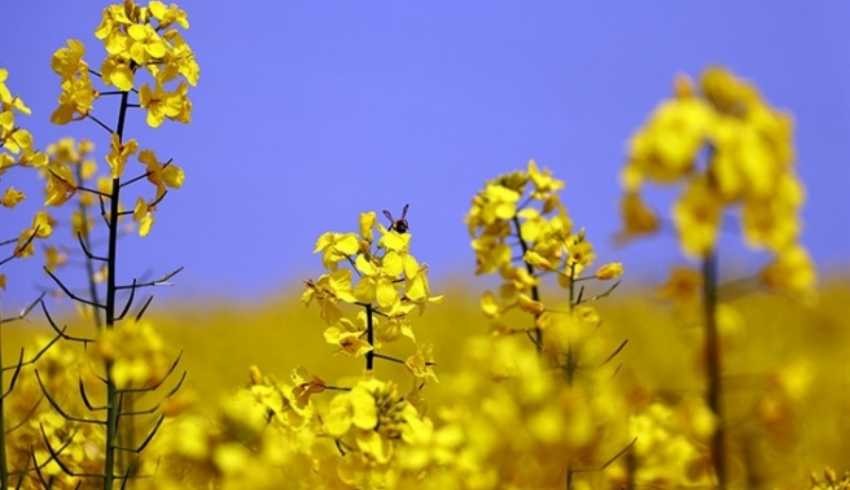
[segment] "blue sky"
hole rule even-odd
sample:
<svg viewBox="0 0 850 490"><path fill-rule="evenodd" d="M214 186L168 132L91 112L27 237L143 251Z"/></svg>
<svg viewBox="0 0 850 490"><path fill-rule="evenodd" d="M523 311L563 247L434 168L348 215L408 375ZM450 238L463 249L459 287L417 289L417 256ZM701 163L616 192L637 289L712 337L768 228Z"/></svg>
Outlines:
<svg viewBox="0 0 850 490"><path fill-rule="evenodd" d="M804 240L823 269L846 263L850 255L850 41L846 26L850 2L585 2L431 1L427 2L279 1L227 2L188 0L179 3L189 11L192 27L186 36L201 62L201 83L193 92L194 122L187 126L170 123L155 131L146 128L141 113L129 121L127 134L184 166L188 183L162 206L153 234L144 240L130 237L120 243L130 262L125 273L184 265L188 269L179 282L180 295L246 298L268 295L316 271L320 261L310 253L316 235L328 229L354 229L359 210L410 207L416 252L440 279L470 274L474 262L462 220L472 195L489 176L522 166L532 157L568 182L564 198L577 223L586 225L603 259L621 258L637 277L657 278L664 264L682 261L673 240L662 238L616 250L610 238L617 229L618 175L626 139L670 89L671 76L680 71L696 74L706 64L721 63L757 83L771 102L796 116L799 170L808 188ZM65 135L92 137L103 154L107 135L89 122L58 128L47 121L58 94L58 83L49 66L50 54L70 36L84 40L94 61L102 48L93 35L103 1L7 1L0 39L0 65L10 70L9 86L30 104L35 114L25 123L43 144ZM726 261L753 268L765 257L748 255L731 239ZM2 235L15 235L21 223L4 216ZM9 270L23 275L22 265Z"/></svg>

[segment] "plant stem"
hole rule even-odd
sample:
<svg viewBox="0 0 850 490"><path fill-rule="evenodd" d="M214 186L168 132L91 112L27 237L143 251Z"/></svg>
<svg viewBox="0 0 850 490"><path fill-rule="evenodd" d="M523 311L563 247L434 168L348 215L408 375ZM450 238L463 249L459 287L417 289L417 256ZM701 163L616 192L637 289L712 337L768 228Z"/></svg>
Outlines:
<svg viewBox="0 0 850 490"><path fill-rule="evenodd" d="M528 245L522 236L521 227L518 216L515 214L512 220L516 229L516 235L519 241L523 255L523 263L529 275L533 277L535 272L533 266L524 259L524 257L528 250ZM539 315L535 315L534 342L538 353L542 353L543 343L543 333L541 328L535 324ZM537 285L533 285L531 288L532 299L536 302L540 301L539 289Z"/></svg>
<svg viewBox="0 0 850 490"><path fill-rule="evenodd" d="M373 350L370 350L366 355L366 369L370 371L373 370L374 361L374 339L373 316L373 312L372 305L368 304L365 308L366 312L367 324L367 340L370 346L372 346Z"/></svg>
<svg viewBox="0 0 850 490"><path fill-rule="evenodd" d="M5 422L5 409L4 398L0 396L0 486L4 489L9 488L8 467L6 451ZM2 366L2 330L0 330L0 366ZM4 387L2 370L0 370L0 391L5 391L2 386Z"/></svg>
<svg viewBox="0 0 850 490"><path fill-rule="evenodd" d="M727 481L725 454L725 436L721 378L722 368L719 336L716 318L717 300L718 267L716 253L712 251L704 257L702 264L703 294L703 302L705 321L705 349L707 373L707 383L706 402L715 416L717 426L711 441L711 453L717 480L718 490L725 490Z"/></svg>
<svg viewBox="0 0 850 490"><path fill-rule="evenodd" d="M113 329L115 323L117 246L120 190L120 176L113 177L110 204L109 229L107 263L108 274L106 292L106 328ZM116 437L118 430L118 418L120 407L118 403L118 392L112 377L112 361L106 361L105 366L107 386L107 431L105 445L104 490L112 490L114 479L115 467ZM123 143L123 135L126 113L128 106L128 92L122 92L116 133L119 143Z"/></svg>
<svg viewBox="0 0 850 490"><path fill-rule="evenodd" d="M100 303L95 276L95 271L93 261L88 254L85 254L85 265L88 282L90 300L94 303ZM81 219L80 232L81 238L87 250L91 250L91 243L89 235L88 210L81 199L78 204L78 208ZM103 327L99 309L96 307L91 307L91 312L94 318L95 327L99 330ZM78 182L82 183L83 178L82 173L82 165L78 165L76 170Z"/></svg>
<svg viewBox="0 0 850 490"><path fill-rule="evenodd" d="M625 457L626 471L626 482L623 490L636 490L638 486L636 482L637 478L636 474L637 470L637 459L634 450L629 450Z"/></svg>

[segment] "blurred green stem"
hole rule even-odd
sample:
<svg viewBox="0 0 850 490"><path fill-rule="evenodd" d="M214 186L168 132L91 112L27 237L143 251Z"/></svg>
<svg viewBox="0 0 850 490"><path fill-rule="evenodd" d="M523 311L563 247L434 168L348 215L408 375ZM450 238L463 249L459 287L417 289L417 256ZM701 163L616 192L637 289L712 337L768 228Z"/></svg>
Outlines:
<svg viewBox="0 0 850 490"><path fill-rule="evenodd" d="M702 264L703 294L703 300L705 327L705 346L707 381L706 403L715 416L716 428L711 441L711 455L717 479L717 490L725 490L727 482L726 467L724 416L722 400L722 383L721 378L722 368L719 336L716 316L717 302L718 266L716 252L712 251L704 257Z"/></svg>

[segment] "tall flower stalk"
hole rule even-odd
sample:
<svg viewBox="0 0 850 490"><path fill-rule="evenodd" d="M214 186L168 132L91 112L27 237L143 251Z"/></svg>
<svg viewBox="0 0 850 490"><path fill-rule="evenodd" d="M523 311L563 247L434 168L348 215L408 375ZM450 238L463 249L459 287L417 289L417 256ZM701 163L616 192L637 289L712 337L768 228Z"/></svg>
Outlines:
<svg viewBox="0 0 850 490"><path fill-rule="evenodd" d="M326 232L318 238L314 252L321 253L326 272L317 279L307 281L302 299L306 304L317 303L322 317L328 326L324 332L325 340L347 355L365 360L365 375L350 386L331 385L315 377L308 377L295 388L307 394L325 391L343 391L331 400L322 428L322 435L332 438L341 456L339 475L343 481L358 488L386 485L396 470L390 465L395 454L426 435L422 431L431 426L408 396L399 394L395 384L383 381L375 374L375 360L406 366L420 390L428 382L437 380L430 346L418 343L413 329L412 314L423 312L428 304L441 301L441 297L431 295L427 266L416 259L410 249L412 237L406 218L406 205L399 220L395 220L387 210L388 226L379 223L375 212L360 213L358 233ZM404 337L416 346L416 351L405 359L387 354L382 348ZM352 317L346 305L359 311Z"/></svg>
<svg viewBox="0 0 850 490"><path fill-rule="evenodd" d="M91 310L98 330L96 337L71 336L60 329L45 308L45 312L53 328L67 340L86 345L93 344L92 354L102 365L104 374L100 377L105 389L103 404L94 403L87 393L85 383L80 380L80 393L87 410L104 415L96 418L72 416L48 391L36 370L37 377L45 396L56 411L71 422L101 426L105 432L103 452L103 471L99 473L80 473L64 463L45 435L45 442L53 458L67 474L79 478L101 479L105 489L111 489L117 480L123 485L136 476L136 456L145 449L163 422L165 415L158 415L144 439L136 442L132 436L135 417L158 414L160 403L139 410L133 406L132 399L157 391L177 368L180 356L172 362L165 361L160 339L142 319L153 298L149 296L131 315L138 291L166 284L181 268L153 280L134 279L125 285L117 279L120 260L118 240L124 218L132 216L140 236L147 236L154 222L154 213L169 191L183 186L183 170L170 160L162 163L151 150L140 150L138 142L125 136L129 113L136 109L146 110L148 125L156 129L166 120L188 123L191 115L188 87L197 83L199 69L190 48L177 28L189 28L186 13L177 6L152 0L144 7L129 0L106 7L94 35L105 43L107 54L99 70L92 69L84 59L85 49L81 41L71 39L53 55L52 68L62 80L59 105L50 119L57 125L87 119L109 133L110 143L106 159L110 172L95 188L88 186L80 170L74 172L68 163L59 159L51 160L44 168L47 205L62 206L77 192L97 199L105 228L106 253L98 254L92 245L87 209L81 199L75 218L75 233L86 260L88 298L78 294L49 269L44 270L68 297ZM118 97L118 108L114 127L93 113L95 101L108 96ZM156 191L152 198L138 196L132 209L126 211L121 202L133 185L143 181L151 183ZM136 154L145 168L140 175L124 180L127 161ZM105 271L102 301L95 279L95 263L103 264ZM93 87L92 76L116 90L98 90ZM176 393L185 378L185 373L164 398L169 398ZM138 81L146 71L151 81ZM130 437L118 437L123 432Z"/></svg>
<svg viewBox="0 0 850 490"><path fill-rule="evenodd" d="M800 230L799 211L804 199L804 192L794 170L793 130L790 116L770 106L753 86L721 68L709 68L702 74L699 92L689 78L681 76L676 79L674 97L659 105L644 126L639 129L628 144L628 159L621 178L625 191L622 203L625 238L655 233L662 228L662 222L644 201L640 193L646 183L679 184L683 189L672 210L673 224L684 252L701 263L706 388L704 400L715 416L715 430L711 438L711 454L718 488L729 487L723 377L723 345L717 322L719 278L718 238L730 218L737 218L746 244L755 249L767 250L774 258L759 274L767 285L805 296L811 293L815 276L811 260L799 241Z"/></svg>
<svg viewBox="0 0 850 490"><path fill-rule="evenodd" d="M565 185L545 169L541 170L534 161L530 161L526 170L507 173L489 181L474 198L466 219L475 253L478 274L497 273L502 281L497 293L486 291L481 300L482 311L492 322L493 332L498 335L526 335L539 355L562 375L567 387L572 389L580 370L592 371L596 368L610 364L626 345L625 340L599 363L581 357L582 346L590 341L590 334L601 322L591 304L611 294L617 287L623 271L622 264L616 262L603 265L593 275L585 272L595 260L594 250L583 229L575 230L571 219L558 194ZM541 284L549 276L567 291L567 304L564 310L553 301L543 299ZM576 473L589 471L573 460L567 460L564 476L566 488L573 488ZM587 292L587 286L593 281L612 283L594 295ZM625 453L632 444L627 444L617 457ZM603 469L615 459L591 470Z"/></svg>
<svg viewBox="0 0 850 490"><path fill-rule="evenodd" d="M6 83L8 76L7 70L0 68L0 178L9 170L17 168L32 169L40 168L47 163L47 154L36 150L32 133L18 125L16 119L17 115L28 115L32 112L20 97L13 95ZM37 306L43 303L43 294L17 315L6 317L0 312L0 392L0 488L12 488L12 477L16 475L15 486L20 487L28 474L27 470L18 468L10 469L7 452L7 435L29 419L24 419L11 428L6 422L6 400L13 392L22 374L23 368L34 365L59 339L60 335L55 336L27 360L23 347L15 364L4 366L2 353L3 349L2 334L6 326L23 319ZM17 238L0 241L0 246L5 247L11 246L12 252L0 260L0 268L13 260L34 256L35 241L52 237L54 220L46 211L37 211L30 226L23 230ZM9 185L0 196L0 206L9 209L16 207L26 199L25 193ZM0 271L0 295L7 287L7 277ZM12 372L7 387L4 379L7 372Z"/></svg>

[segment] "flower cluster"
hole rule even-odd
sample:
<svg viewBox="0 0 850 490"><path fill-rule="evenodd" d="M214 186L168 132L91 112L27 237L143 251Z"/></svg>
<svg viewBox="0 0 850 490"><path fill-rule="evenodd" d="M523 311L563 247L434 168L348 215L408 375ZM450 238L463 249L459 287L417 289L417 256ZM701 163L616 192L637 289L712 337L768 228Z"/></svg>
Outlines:
<svg viewBox="0 0 850 490"><path fill-rule="evenodd" d="M7 85L8 71L0 67L0 179L12 168L41 168L47 163L47 156L36 149L32 134L18 124L16 114L30 115L31 111L21 98L13 94ZM0 260L1 265L15 258L32 256L34 252L34 241L38 239L46 239L52 234L55 221L46 211L38 211L32 219L32 224L21 232L16 239L4 240L3 245L14 244L14 249L9 256ZM25 193L13 186L8 186L0 194L0 206L11 209L19 205L26 197ZM7 277L0 273L0 289L6 289Z"/></svg>
<svg viewBox="0 0 850 490"><path fill-rule="evenodd" d="M437 412L435 426L428 425L400 458L400 465L430 472L420 488L455 488L478 489L515 488L564 488L565 477L571 481L571 488L578 488L578 476L600 472L605 461L628 446L628 439L613 435L626 429L622 423L623 401L610 381L610 372L598 379L572 383L551 368L529 343L514 337L488 337L473 338L462 352L470 366L448 378L446 400Z"/></svg>
<svg viewBox="0 0 850 490"><path fill-rule="evenodd" d="M93 359L110 367L110 375L118 389L138 388L149 388L165 377L171 364L171 358L166 355L166 347L161 337L150 322L144 320L124 322L112 329L104 329L100 331L92 352Z"/></svg>
<svg viewBox="0 0 850 490"><path fill-rule="evenodd" d="M9 74L6 69L0 67L0 176L9 168L16 165L27 166L37 166L44 163L45 155L35 150L33 137L31 133L17 124L16 113L30 115L31 111L21 98L12 94L6 83ZM15 205L21 199L13 199ZM4 202L3 206L12 207L8 205Z"/></svg>
<svg viewBox="0 0 850 490"><path fill-rule="evenodd" d="M147 122L152 127L158 127L166 119L188 123L191 111L187 83L194 86L198 82L199 68L191 49L176 27L189 28L186 13L175 5L167 6L161 2L151 1L146 8L129 1L111 5L104 10L102 20L95 33L103 42L107 53L100 72L91 69L85 59L85 49L82 41L71 39L53 54L52 69L62 79L59 105L52 117L53 123L62 124L86 118L92 119L111 133L109 152L106 156L111 179L121 179L130 158L136 156L146 172L128 182L135 182L145 177L157 190L152 199L138 197L130 213L137 224L140 236L147 236L153 224L156 207L169 189L181 188L185 177L183 170L171 160L161 161L151 149L141 149L137 139L123 139L123 117L119 117L118 126L115 131L91 113L98 98L108 95L121 95L121 114L130 108L141 107L147 111ZM79 181L86 176L74 175L65 159L56 159L49 164L45 176L48 183L46 205L57 206L63 204L78 191L87 191L102 198L114 193L108 178L100 180L97 189L86 188ZM146 70L155 82L153 88L147 83L138 84L134 77L140 69ZM98 76L104 84L116 87L118 91L99 91L93 88L92 75ZM169 91L166 85L178 79L183 80L175 90ZM139 94L139 102L135 104L129 101L129 93Z"/></svg>
<svg viewBox="0 0 850 490"><path fill-rule="evenodd" d="M640 193L646 183L679 184L684 187L672 210L673 223L678 233L683 250L691 256L704 257L714 252L728 210L739 211L741 232L749 246L770 251L776 258L765 270L763 276L770 285L801 292L812 288L814 280L813 264L799 241L800 229L799 210L804 200L804 190L794 170L793 124L789 115L770 106L754 86L721 68L709 68L701 75L699 91L686 75L676 78L674 96L660 104L629 142L627 162L620 177L625 191L622 203L624 236L647 234L660 230L661 221L644 201Z"/></svg>
<svg viewBox="0 0 850 490"><path fill-rule="evenodd" d="M74 39L67 40L66 46L56 51L52 61L53 70L62 80L59 104L51 118L54 123L61 124L89 116L97 99L106 94L95 89L90 76L97 75L106 84L124 92L136 91L139 95L139 105L147 111L147 123L152 127L159 127L166 119L186 123L190 120L192 107L188 95L189 86L195 86L199 78L199 67L192 50L177 28L189 29L187 13L174 4L167 6L163 2L151 0L145 8L130 0L118 4L113 4L104 9L101 21L94 35L103 42L107 55L100 67L100 72L92 69L84 59L85 47L81 41ZM148 71L153 83L139 83L135 78L140 69Z"/></svg>
<svg viewBox="0 0 850 490"><path fill-rule="evenodd" d="M607 477L614 483L625 484L630 481L635 485L663 488L680 488L698 486L710 486L715 484L709 455L705 448L705 443L714 430L714 418L712 413L699 399L688 399L672 407L659 402L652 403L639 413L631 416L629 421L630 431L635 439L633 451L629 458L618 462L607 471Z"/></svg>
<svg viewBox="0 0 850 490"><path fill-rule="evenodd" d="M411 317L414 312L422 313L427 304L440 301L441 296L432 296L427 275L428 267L420 263L410 251L411 234L405 230L401 231L392 225L388 228L377 222L376 213L368 212L360 214L358 233L324 233L317 240L314 252L322 254L322 260L327 272L315 280L307 281L302 299L307 305L314 301L319 305L321 318L329 325L323 335L327 342L338 347L340 351L355 357L366 357L369 370L374 356L383 356L376 351L403 336L416 343ZM420 346L416 353L404 362L417 378L434 378L428 346ZM346 314L343 309L344 304L359 307L356 314Z"/></svg>
<svg viewBox="0 0 850 490"><path fill-rule="evenodd" d="M492 320L494 331L504 334L528 332L540 350L544 348L544 331L560 316L557 309L544 305L539 287L542 277L549 275L555 276L559 285L569 291L570 311L566 313L571 316L573 307L592 298L585 296L583 283L590 280L609 281L617 279L623 272L622 264L616 262L603 265L595 273L587 274L586 270L592 265L596 257L593 246L582 229L574 229L572 221L558 194L565 185L547 170L541 170L534 161L530 161L526 171L517 171L500 176L488 182L474 198L466 220L476 258L477 274L498 273L502 280L498 293L488 291L482 296L481 305L484 314ZM519 310L533 316L534 322L532 328L511 324L510 310ZM615 284L603 295L610 293Z"/></svg>
<svg viewBox="0 0 850 490"><path fill-rule="evenodd" d="M71 393L70 386L88 386L94 381L94 374L87 366L85 358L76 351L57 344L49 339L39 337L32 346L41 352L34 364L24 368L14 392L4 400L5 404L7 454L9 467L14 469L33 468L33 460L39 468L38 472L33 471L24 478L22 488L40 488L40 477L53 482L51 488L66 490L78 488L85 483L85 479L67 474L57 462L54 453L60 453L64 456L62 461L72 472L89 473L97 471L103 459L103 432L95 425L70 421L53 410L52 403L61 404L63 410L76 414L81 413L85 408L79 398L64 395ZM45 401L45 391L58 395ZM14 477L10 480L17 483L20 477Z"/></svg>
<svg viewBox="0 0 850 490"><path fill-rule="evenodd" d="M317 392L305 389L305 374L296 370L290 382L282 382L262 374L255 366L251 371L250 383L221 401L213 417L196 412L184 413L166 423L145 464L158 477L150 482L139 481L142 487L173 489L211 487L226 489L252 488L263 489L280 488L282 479L292 482L285 488L326 488L329 481L337 481L333 470L323 469L338 453L329 440L320 438L321 423L309 394Z"/></svg>

